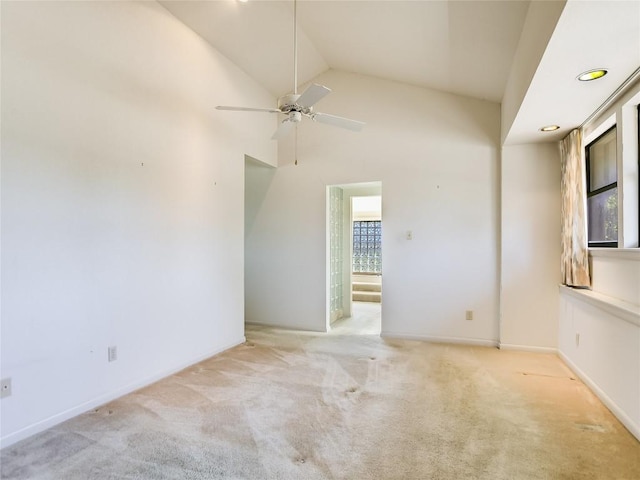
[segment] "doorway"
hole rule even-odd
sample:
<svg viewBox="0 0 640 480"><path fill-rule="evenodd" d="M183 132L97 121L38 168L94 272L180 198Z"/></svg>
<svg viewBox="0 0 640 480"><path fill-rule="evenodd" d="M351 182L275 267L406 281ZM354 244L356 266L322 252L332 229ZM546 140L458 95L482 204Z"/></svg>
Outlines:
<svg viewBox="0 0 640 480"><path fill-rule="evenodd" d="M355 184L336 185L327 187L327 331L337 334L380 334L382 321L382 261L383 257L382 230L382 182L371 182Z"/></svg>

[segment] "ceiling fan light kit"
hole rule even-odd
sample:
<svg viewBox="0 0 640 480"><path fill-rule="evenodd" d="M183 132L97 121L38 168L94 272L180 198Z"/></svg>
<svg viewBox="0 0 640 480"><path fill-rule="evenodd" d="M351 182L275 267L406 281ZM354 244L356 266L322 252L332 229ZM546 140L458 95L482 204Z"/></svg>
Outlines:
<svg viewBox="0 0 640 480"><path fill-rule="evenodd" d="M216 106L218 110L278 113L287 115L271 138L275 140L282 138L288 134L294 125L301 122L303 115L318 123L322 123L353 131L361 131L366 124L356 120L313 111L313 106L332 91L328 87L314 83L301 94L297 94L297 0L294 0L294 66L293 93L285 95L278 100L278 109L273 109L227 106Z"/></svg>

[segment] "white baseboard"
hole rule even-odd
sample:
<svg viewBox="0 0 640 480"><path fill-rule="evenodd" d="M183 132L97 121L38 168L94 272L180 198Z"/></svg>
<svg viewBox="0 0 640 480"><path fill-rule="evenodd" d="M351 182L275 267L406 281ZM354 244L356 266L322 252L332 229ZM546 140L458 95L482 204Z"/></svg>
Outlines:
<svg viewBox="0 0 640 480"><path fill-rule="evenodd" d="M636 424L631 419L596 383L570 360L562 351L558 351L558 355L564 362L592 391L614 415L629 431L634 437L640 441L640 425Z"/></svg>
<svg viewBox="0 0 640 480"><path fill-rule="evenodd" d="M544 353L557 354L559 349L551 347L545 347L522 345L501 343L500 342L499 347L502 350L517 351L521 351L537 353Z"/></svg>
<svg viewBox="0 0 640 480"><path fill-rule="evenodd" d="M304 334L315 333L327 333L327 330L314 330L293 326L274 323L266 323L254 321L245 321L245 326L265 327L272 328L278 330L282 330L287 331Z"/></svg>
<svg viewBox="0 0 640 480"><path fill-rule="evenodd" d="M0 438L0 448L4 448L61 423L74 417L107 403L139 389L147 386L205 360L243 343L246 341L244 335L240 340L222 348L216 349L201 355L181 364L154 374L102 395L19 430Z"/></svg>
<svg viewBox="0 0 640 480"><path fill-rule="evenodd" d="M498 347L498 342L494 340L479 339L459 337L452 337L410 334L384 331L379 335L384 338L391 338L413 340L425 341L437 343L445 343L467 345L477 346L494 347Z"/></svg>

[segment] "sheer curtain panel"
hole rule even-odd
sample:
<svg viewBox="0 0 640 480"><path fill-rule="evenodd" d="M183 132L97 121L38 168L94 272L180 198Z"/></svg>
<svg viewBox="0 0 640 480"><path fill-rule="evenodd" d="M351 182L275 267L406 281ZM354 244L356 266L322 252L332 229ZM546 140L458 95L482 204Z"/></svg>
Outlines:
<svg viewBox="0 0 640 480"><path fill-rule="evenodd" d="M580 129L574 129L561 143L561 189L562 203L561 207L562 225L562 252L561 265L562 283L568 286L586 288L590 287L590 279L585 215L584 178L582 143L582 133Z"/></svg>

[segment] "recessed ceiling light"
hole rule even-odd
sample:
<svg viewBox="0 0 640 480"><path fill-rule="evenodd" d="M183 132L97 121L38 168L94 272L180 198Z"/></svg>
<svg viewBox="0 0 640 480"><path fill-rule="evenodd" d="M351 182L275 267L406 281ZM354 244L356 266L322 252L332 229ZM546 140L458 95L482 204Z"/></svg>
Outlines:
<svg viewBox="0 0 640 480"><path fill-rule="evenodd" d="M590 81L598 79L603 77L609 72L605 69L592 69L594 70L589 70L582 73L576 78L580 81Z"/></svg>
<svg viewBox="0 0 640 480"><path fill-rule="evenodd" d="M560 128L558 125L548 125L540 128L540 131L545 132L549 132L557 130Z"/></svg>

